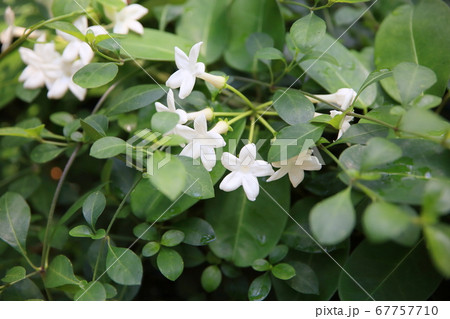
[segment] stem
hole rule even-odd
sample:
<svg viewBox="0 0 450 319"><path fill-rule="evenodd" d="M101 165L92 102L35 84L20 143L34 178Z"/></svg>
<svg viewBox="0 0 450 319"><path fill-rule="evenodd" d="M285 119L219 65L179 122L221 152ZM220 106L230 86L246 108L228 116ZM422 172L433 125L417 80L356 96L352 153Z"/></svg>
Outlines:
<svg viewBox="0 0 450 319"><path fill-rule="evenodd" d="M214 116L226 116L224 117L230 116L232 117L237 116L243 113L241 112L214 112Z"/></svg>
<svg viewBox="0 0 450 319"><path fill-rule="evenodd" d="M252 83L261 85L266 87L270 87L272 86L268 83L260 81L255 79L239 76L233 75L233 78L236 80Z"/></svg>
<svg viewBox="0 0 450 319"><path fill-rule="evenodd" d="M33 272L28 274L24 277L18 280L8 283L5 284L0 286L0 292L4 289L9 287L27 278L29 278L39 273L39 271L35 271Z"/></svg>
<svg viewBox="0 0 450 319"><path fill-rule="evenodd" d="M59 146L68 146L68 144L66 143L59 142L53 141L42 139L41 139L38 141L45 144L49 144Z"/></svg>
<svg viewBox="0 0 450 319"><path fill-rule="evenodd" d="M251 122L248 141L249 144L252 143L254 135L256 120L255 122L255 118L253 115L251 118Z"/></svg>
<svg viewBox="0 0 450 319"><path fill-rule="evenodd" d="M121 81L122 80L119 80L108 88L101 97L95 106L91 114L92 115L96 113L100 108L106 99L109 95L117 86Z"/></svg>
<svg viewBox="0 0 450 319"><path fill-rule="evenodd" d="M237 89L233 87L228 84L226 84L225 89L227 89L231 91L240 97L251 109L255 110L255 107L251 101L244 95L238 90Z"/></svg>
<svg viewBox="0 0 450 319"><path fill-rule="evenodd" d="M94 266L92 281L95 281L100 261L102 255L103 249L106 239L106 238L107 237L103 238L101 242L100 247L96 261L95 268Z"/></svg>
<svg viewBox="0 0 450 319"><path fill-rule="evenodd" d="M308 6L305 4L299 3L294 1L284 0L279 0L280 3L293 5L297 5L305 8L309 10L312 10L313 8Z"/></svg>
<svg viewBox="0 0 450 319"><path fill-rule="evenodd" d="M273 128L262 116L257 119L271 132L274 137L276 137L277 133L278 132L274 129Z"/></svg>
<svg viewBox="0 0 450 319"><path fill-rule="evenodd" d="M252 111L248 111L243 113L242 113L229 121L228 122L229 126L230 125L240 120L241 119L251 115L254 112Z"/></svg>
<svg viewBox="0 0 450 319"><path fill-rule="evenodd" d="M140 175L140 176L132 186L122 200L119 206L113 216L110 222L106 231L106 236L104 237L107 237L112 227L112 226L121 210L126 202L131 193L142 179L142 175Z"/></svg>
<svg viewBox="0 0 450 319"><path fill-rule="evenodd" d="M280 115L276 112L270 112L258 111L258 115L259 114L270 116L278 116Z"/></svg>
<svg viewBox="0 0 450 319"><path fill-rule="evenodd" d="M47 224L43 244L43 251L41 263L41 269L46 269L48 264L48 259L50 250L49 237L50 229L53 219L54 214L56 207L57 202L64 182L71 167L81 147L79 143L72 153L62 173L61 177L58 182L53 198L48 216Z"/></svg>
<svg viewBox="0 0 450 319"><path fill-rule="evenodd" d="M259 110L264 108L268 106L271 106L273 103L273 101L270 101L263 103L257 106L256 109Z"/></svg>

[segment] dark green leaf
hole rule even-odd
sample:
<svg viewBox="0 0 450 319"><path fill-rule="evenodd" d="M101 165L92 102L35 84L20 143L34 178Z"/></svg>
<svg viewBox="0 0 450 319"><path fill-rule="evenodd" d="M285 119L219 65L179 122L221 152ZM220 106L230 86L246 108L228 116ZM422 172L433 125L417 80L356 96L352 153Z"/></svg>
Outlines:
<svg viewBox="0 0 450 319"><path fill-rule="evenodd" d="M84 88L94 88L99 87L108 83L114 79L118 72L118 68L116 64L112 63L91 63L78 70L73 76L73 82L80 86Z"/></svg>
<svg viewBox="0 0 450 319"><path fill-rule="evenodd" d="M165 92L159 85L152 84L142 85L134 86L125 90L119 94L112 100L108 104L106 111L108 115L115 115L132 111L145 107L150 105L164 96ZM144 40L138 40L141 42Z"/></svg>
<svg viewBox="0 0 450 319"><path fill-rule="evenodd" d="M171 247L179 245L184 240L185 236L184 232L183 232L179 230L169 230L162 235L161 240L161 245L168 247Z"/></svg>
<svg viewBox="0 0 450 319"><path fill-rule="evenodd" d="M164 133L168 132L174 128L179 121L179 115L175 113L167 112L156 112L152 117L151 122L151 126L152 130L157 132Z"/></svg>
<svg viewBox="0 0 450 319"><path fill-rule="evenodd" d="M368 141L365 151L362 156L361 163L361 170L367 170L394 161L402 156L402 150L398 146L384 138L374 137Z"/></svg>
<svg viewBox="0 0 450 319"><path fill-rule="evenodd" d="M311 267L306 264L297 261L295 262L290 262L290 265L294 268L295 272L295 277L286 282L290 287L296 291L305 294L310 294L319 295L319 282L317 277L314 271Z"/></svg>
<svg viewBox="0 0 450 319"><path fill-rule="evenodd" d="M209 223L204 220L197 217L191 217L175 224L174 227L181 230L185 235L183 242L190 245L197 246L201 246L206 245L215 240L215 235L214 231L212 227Z"/></svg>
<svg viewBox="0 0 450 319"><path fill-rule="evenodd" d="M326 32L326 26L325 21L318 17L312 12L308 15L303 17L295 22L292 26L290 32L292 38L296 46L303 52L307 52L315 46L321 41L324 36Z"/></svg>
<svg viewBox="0 0 450 319"><path fill-rule="evenodd" d="M186 172L186 178L185 193L190 196L196 198L202 199L206 199L214 197L214 190L212 181L211 177L204 167L204 166L198 163L194 163L193 159L188 157L180 156L178 158L183 164L185 168Z"/></svg>
<svg viewBox="0 0 450 319"><path fill-rule="evenodd" d="M222 280L222 274L219 268L215 265L211 265L206 268L205 269L202 273L201 278L201 284L204 290L209 293L214 291L219 287Z"/></svg>
<svg viewBox="0 0 450 319"><path fill-rule="evenodd" d="M84 237L91 238L94 234L92 230L89 226L85 225L79 225L73 228L69 231L69 235L73 237Z"/></svg>
<svg viewBox="0 0 450 319"><path fill-rule="evenodd" d="M45 163L50 161L54 159L60 155L65 149L65 148L58 147L54 145L48 144L41 144L37 146L36 146L31 153L30 156L33 161L37 163Z"/></svg>
<svg viewBox="0 0 450 319"><path fill-rule="evenodd" d="M106 300L106 292L104 287L102 283L98 281L94 281L87 284L83 285L81 289L75 294L74 299L76 301L102 301Z"/></svg>
<svg viewBox="0 0 450 319"><path fill-rule="evenodd" d="M450 278L450 226L442 223L434 225L425 227L424 232L428 248L432 259L436 267L445 277Z"/></svg>
<svg viewBox="0 0 450 319"><path fill-rule="evenodd" d="M153 256L159 252L160 248L161 247L159 243L152 241L154 242L150 242L145 245L144 246L142 250L142 255L145 257L149 257Z"/></svg>
<svg viewBox="0 0 450 319"><path fill-rule="evenodd" d="M287 246L283 245L278 245L274 247L274 249L270 252L269 256L269 260L271 264L275 264L279 262L285 258L288 253L289 249Z"/></svg>
<svg viewBox="0 0 450 319"><path fill-rule="evenodd" d="M175 250L168 248L161 247L161 249L157 257L157 265L162 274L169 280L174 281L182 274L184 267L183 259Z"/></svg>
<svg viewBox="0 0 450 319"><path fill-rule="evenodd" d="M251 284L250 285L248 292L248 297L250 301L259 301L263 300L267 297L270 292L271 288L271 282L270 277L268 273L266 273L262 275L253 280Z"/></svg>
<svg viewBox="0 0 450 319"><path fill-rule="evenodd" d="M156 151L150 159L153 166L152 168L147 167L149 174L149 179L154 186L171 200L175 200L183 192L186 182L186 171L182 162L176 157L164 152Z"/></svg>
<svg viewBox="0 0 450 319"><path fill-rule="evenodd" d="M389 132L389 128L385 126L380 125L376 124L364 123L358 123L360 124L351 125L350 127L335 144L345 143L360 144L366 144L371 138L376 137L380 137L384 138L388 136Z"/></svg>
<svg viewBox="0 0 450 319"><path fill-rule="evenodd" d="M282 119L287 123L291 125L302 123L308 123L314 116L315 107L303 94L296 90L292 89L287 90L280 90L276 92L273 98L274 103L272 104Z"/></svg>
<svg viewBox="0 0 450 319"><path fill-rule="evenodd" d="M104 137L96 141L92 146L90 152L90 156L100 159L104 159L116 156L120 154L125 153L126 149L126 142L121 139L116 137L108 136L109 137Z"/></svg>
<svg viewBox="0 0 450 319"><path fill-rule="evenodd" d="M1 279L4 283L12 283L24 279L26 275L26 269L20 266L15 266L7 271L5 276Z"/></svg>
<svg viewBox="0 0 450 319"><path fill-rule="evenodd" d="M109 246L106 260L107 275L115 282L122 285L140 285L142 279L143 273L143 269L142 264L140 259L134 252L129 249Z"/></svg>
<svg viewBox="0 0 450 319"><path fill-rule="evenodd" d="M106 206L106 201L105 197L102 192L98 191L89 195L87 199L84 201L82 209L84 218L93 229L95 229L95 225L99 216L101 215L104 210Z"/></svg>
<svg viewBox="0 0 450 319"><path fill-rule="evenodd" d="M62 255L58 255L58 256L54 258L48 267L45 275L44 282L46 288L53 288L65 285L79 285L80 281L76 278L73 271L73 267L71 261L67 257Z"/></svg>
<svg viewBox="0 0 450 319"><path fill-rule="evenodd" d="M261 272L270 270L271 266L271 265L267 260L263 259L257 259L253 262L252 267L253 269L257 271L261 271Z"/></svg>
<svg viewBox="0 0 450 319"><path fill-rule="evenodd" d="M58 30L71 35L77 38L82 41L86 40L85 39L85 36L71 23L64 21L56 21L45 24L46 28L47 27ZM78 10L80 9L78 6Z"/></svg>

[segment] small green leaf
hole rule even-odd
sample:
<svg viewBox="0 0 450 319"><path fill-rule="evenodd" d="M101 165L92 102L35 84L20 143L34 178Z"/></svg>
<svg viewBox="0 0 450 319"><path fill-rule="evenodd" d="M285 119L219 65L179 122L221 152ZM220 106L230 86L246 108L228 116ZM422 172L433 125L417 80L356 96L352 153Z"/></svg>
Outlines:
<svg viewBox="0 0 450 319"><path fill-rule="evenodd" d="M326 30L326 25L324 21L312 12L310 14L296 21L292 26L290 30L290 33L295 44L298 48L304 52L306 52L311 49L321 41L325 34Z"/></svg>
<svg viewBox="0 0 450 319"><path fill-rule="evenodd" d="M83 215L85 219L92 228L95 229L95 225L97 220L104 210L106 206L106 201L105 197L102 192L96 191L88 196L84 202L82 207Z"/></svg>
<svg viewBox="0 0 450 319"><path fill-rule="evenodd" d="M73 267L71 262L65 255L59 255L53 259L48 268L44 279L44 283L46 288L53 288L65 285L79 285L80 281L75 276L73 271Z"/></svg>
<svg viewBox="0 0 450 319"><path fill-rule="evenodd" d="M107 115L115 115L133 111L150 105L161 98L166 92L158 85L146 84L131 87L125 90L120 93L112 100L108 104L106 111Z"/></svg>
<svg viewBox="0 0 450 319"><path fill-rule="evenodd" d="M274 107L282 119L287 123L291 125L302 123L306 123L310 121L314 116L314 105L303 94L296 90L292 89L285 90L280 90L276 92L273 98L274 104L273 102Z"/></svg>
<svg viewBox="0 0 450 319"><path fill-rule="evenodd" d="M275 265L271 270L272 274L277 278L283 280L288 280L292 278L296 275L295 269L290 265L286 263L282 263Z"/></svg>
<svg viewBox="0 0 450 319"><path fill-rule="evenodd" d="M86 9L90 2L90 0L78 0L73 2L69 2L65 0L53 0L52 3L51 9L52 9L53 16L56 17L67 14L77 11L81 10Z"/></svg>
<svg viewBox="0 0 450 319"><path fill-rule="evenodd" d="M275 48L270 47L266 47L258 50L255 54L255 58L259 59L260 60L285 60L283 53L279 50Z"/></svg>
<svg viewBox="0 0 450 319"><path fill-rule="evenodd" d="M183 164L186 171L186 176L185 193L190 196L194 198L202 199L206 199L214 197L214 189L211 177L207 170L203 166L195 162L192 158L183 156L178 156L178 158Z"/></svg>
<svg viewBox="0 0 450 319"><path fill-rule="evenodd" d="M23 279L26 277L26 269L20 266L15 266L7 271L6 275L2 278L2 281L5 283L10 283L22 280Z"/></svg>
<svg viewBox="0 0 450 319"><path fill-rule="evenodd" d="M149 257L153 256L159 252L161 245L157 242L151 241L153 242L150 242L145 245L144 246L142 250L142 255L145 257Z"/></svg>
<svg viewBox="0 0 450 319"><path fill-rule="evenodd" d="M363 170L367 170L374 167L389 163L394 161L402 156L402 150L398 146L391 142L386 139L378 137L374 137L368 141L367 146L362 156L361 169Z"/></svg>
<svg viewBox="0 0 450 319"><path fill-rule="evenodd" d="M76 301L102 301L106 300L107 294L106 296L106 291L102 283L98 281L94 281L89 283L85 285L75 294L74 299Z"/></svg>
<svg viewBox="0 0 450 319"><path fill-rule="evenodd" d="M152 130L157 132L164 133L168 132L174 128L179 121L179 115L175 113L167 112L156 112L152 117L151 122L151 126Z"/></svg>
<svg viewBox="0 0 450 319"><path fill-rule="evenodd" d="M394 239L407 229L411 221L411 217L398 206L385 202L373 202L365 211L363 217L363 224L365 233L370 240L374 242L382 242L390 239Z"/></svg>
<svg viewBox="0 0 450 319"><path fill-rule="evenodd" d="M120 11L120 9L124 8L126 4L121 0L97 0L97 1L106 6L112 7L116 10Z"/></svg>
<svg viewBox="0 0 450 319"><path fill-rule="evenodd" d="M155 227L151 227L151 225L146 223L141 223L133 228L133 234L138 238L149 241L154 241L159 239L158 231Z"/></svg>
<svg viewBox="0 0 450 319"><path fill-rule="evenodd" d="M108 136L109 137L104 137L96 141L92 146L90 151L90 155L96 158L100 159L104 159L108 158L113 157L122 153L125 153L126 149L126 142L121 139L116 137Z"/></svg>
<svg viewBox="0 0 450 319"><path fill-rule="evenodd" d="M433 261L436 267L446 278L450 278L450 226L442 223L431 226L426 226L424 230L427 246Z"/></svg>
<svg viewBox="0 0 450 319"><path fill-rule="evenodd" d="M179 253L172 249L168 248L161 247L161 249L157 257L157 264L158 268L163 275L169 280L174 281L182 274L184 267L184 263L182 258Z"/></svg>
<svg viewBox="0 0 450 319"><path fill-rule="evenodd" d="M269 261L271 264L275 264L279 262L285 258L288 253L289 249L287 246L283 245L279 245L275 247L274 248L270 253L269 256Z"/></svg>
<svg viewBox="0 0 450 319"><path fill-rule="evenodd" d="M55 124L59 126L63 127L68 124L74 121L74 117L72 114L65 112L55 112L50 115L50 121Z"/></svg>
<svg viewBox="0 0 450 319"><path fill-rule="evenodd" d="M201 246L206 245L211 242L215 240L215 233L212 227L209 223L204 220L197 217L191 217L175 224L174 227L182 231L185 235L183 242L190 245L197 246Z"/></svg>
<svg viewBox="0 0 450 319"><path fill-rule="evenodd" d="M296 276L286 282L290 287L298 292L305 294L310 294L319 295L319 280L316 274L312 268L306 264L296 261L290 262L290 264L294 269L296 274Z"/></svg>
<svg viewBox="0 0 450 319"><path fill-rule="evenodd" d="M259 301L263 300L267 297L270 292L271 288L271 281L270 277L268 273L266 273L262 275L253 280L251 284L250 285L248 292L248 297L250 301Z"/></svg>
<svg viewBox="0 0 450 319"><path fill-rule="evenodd" d="M73 228L69 231L69 235L73 237L84 237L91 238L94 234L92 230L89 226L85 225L79 225Z"/></svg>
<svg viewBox="0 0 450 319"><path fill-rule="evenodd" d="M71 35L77 38L82 41L84 41L85 37L73 24L65 21L53 21L55 22L46 23L45 25L46 27L61 31Z"/></svg>
<svg viewBox="0 0 450 319"><path fill-rule="evenodd" d="M325 244L336 244L342 241L350 235L355 225L356 220L355 213L350 197L350 188L349 188L320 202L314 206L311 212L310 219L311 230L320 243Z"/></svg>
<svg viewBox="0 0 450 319"><path fill-rule="evenodd" d="M210 265L202 272L201 279L201 284L204 290L209 293L214 291L219 287L222 280L222 274L218 266L214 265Z"/></svg>
<svg viewBox="0 0 450 319"><path fill-rule="evenodd" d="M100 239L105 238L106 234L106 231L103 229L99 229L97 230L96 230L94 234L90 237L95 240L96 240Z"/></svg>
<svg viewBox="0 0 450 319"><path fill-rule="evenodd" d="M388 136L389 132L389 128L385 126L380 125L376 124L362 123L357 123L359 124L351 125L350 127L335 144L345 143L360 144L366 144L371 138L376 137L380 137L384 138Z"/></svg>
<svg viewBox="0 0 450 319"><path fill-rule="evenodd" d="M388 69L383 69L375 71L374 71L368 75L368 76L359 89L356 97L355 100L356 101L361 93L368 87L380 81L385 78L389 77L393 75L392 71Z"/></svg>
<svg viewBox="0 0 450 319"><path fill-rule="evenodd" d="M37 163L45 163L50 161L54 159L60 155L66 148L57 147L57 146L49 144L41 144L37 146L36 146L31 153L30 156L33 161Z"/></svg>
<svg viewBox="0 0 450 319"><path fill-rule="evenodd" d="M182 162L176 157L164 152L156 151L150 159L153 167L147 167L147 171L151 170L149 179L154 186L171 200L175 200L180 195L184 189L186 181L186 171Z"/></svg>
<svg viewBox="0 0 450 319"><path fill-rule="evenodd" d="M271 266L271 265L267 260L263 259L257 259L253 262L252 267L255 271L261 271L261 272L270 270Z"/></svg>
<svg viewBox="0 0 450 319"><path fill-rule="evenodd" d="M185 236L184 232L183 232L179 230L169 230L162 235L161 241L161 245L168 247L173 247L179 245L184 240Z"/></svg>
<svg viewBox="0 0 450 319"><path fill-rule="evenodd" d="M143 269L142 264L140 259L134 252L129 249L110 246L109 247L106 259L106 267L108 276L115 282L122 285L140 285L142 279L143 273Z"/></svg>

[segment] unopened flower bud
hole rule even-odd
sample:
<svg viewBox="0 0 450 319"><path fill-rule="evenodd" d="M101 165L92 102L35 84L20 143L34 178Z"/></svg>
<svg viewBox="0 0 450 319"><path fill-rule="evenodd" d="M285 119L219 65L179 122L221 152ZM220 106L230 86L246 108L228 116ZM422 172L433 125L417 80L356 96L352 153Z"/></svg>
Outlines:
<svg viewBox="0 0 450 319"><path fill-rule="evenodd" d="M205 117L208 121L212 119L214 114L212 109L210 108L206 108L202 110L197 112L195 112L187 113L187 120L195 120L200 114L204 114Z"/></svg>
<svg viewBox="0 0 450 319"><path fill-rule="evenodd" d="M205 72L197 76L200 78L204 80L212 85L216 88L218 89L222 89L225 87L227 80L225 77L221 76L213 75Z"/></svg>
<svg viewBox="0 0 450 319"><path fill-rule="evenodd" d="M229 128L229 124L225 121L222 120L218 122L211 130L212 131L220 134L224 134L228 132Z"/></svg>

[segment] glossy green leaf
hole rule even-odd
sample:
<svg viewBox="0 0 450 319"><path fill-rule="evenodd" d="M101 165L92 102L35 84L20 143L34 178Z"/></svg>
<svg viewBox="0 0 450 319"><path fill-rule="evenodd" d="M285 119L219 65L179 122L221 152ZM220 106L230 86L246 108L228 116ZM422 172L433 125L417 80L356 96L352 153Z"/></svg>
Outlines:
<svg viewBox="0 0 450 319"><path fill-rule="evenodd" d="M73 267L71 262L65 255L59 255L54 258L48 266L44 280L45 288L52 288L59 287L65 285L79 285L80 281L75 276L73 271Z"/></svg>
<svg viewBox="0 0 450 319"><path fill-rule="evenodd" d="M150 242L145 245L144 246L142 250L142 255L145 257L149 257L153 256L158 253L161 247L159 243L152 241L154 242Z"/></svg>
<svg viewBox="0 0 450 319"><path fill-rule="evenodd" d="M26 241L31 218L30 209L28 205L21 195L13 192L7 192L0 197L0 238L23 255L26 255Z"/></svg>
<svg viewBox="0 0 450 319"><path fill-rule="evenodd" d="M253 57L249 53L243 43L252 33L265 33L272 37L275 42L275 47L282 50L285 30L283 18L276 0L235 0L232 3L228 13L228 21L239 21L239 23L233 23L229 26L230 38L228 45L225 52L225 60L233 68L244 71L251 71L253 66ZM249 12L256 14L249 16Z"/></svg>
<svg viewBox="0 0 450 319"><path fill-rule="evenodd" d="M262 272L270 270L271 266L271 265L267 260L263 259L256 259L252 264L252 268L256 271L260 271Z"/></svg>
<svg viewBox="0 0 450 319"><path fill-rule="evenodd" d="M71 35L77 38L82 41L86 40L85 39L85 35L81 33L79 29L72 24L72 23L64 21L56 21L48 23L44 26L57 30L58 30Z"/></svg>
<svg viewBox="0 0 450 319"><path fill-rule="evenodd" d="M23 279L26 277L26 269L20 266L15 266L7 271L5 276L1 279L4 283L11 283L22 280Z"/></svg>
<svg viewBox="0 0 450 319"><path fill-rule="evenodd" d="M287 280L287 284L293 289L298 292L305 294L310 294L319 295L319 282L317 277L314 271L311 267L306 264L296 261L298 262L290 262L291 268L292 266L295 272L295 276L288 281Z"/></svg>
<svg viewBox="0 0 450 319"><path fill-rule="evenodd" d="M37 146L36 146L31 153L30 156L33 161L37 163L45 163L50 161L54 159L60 155L64 150L65 152L65 148L58 147L54 145L48 144L41 144Z"/></svg>
<svg viewBox="0 0 450 319"><path fill-rule="evenodd" d="M184 267L184 263L182 258L179 253L172 249L168 248L161 247L161 249L157 257L157 264L158 268L165 277L170 280L174 281L182 274Z"/></svg>
<svg viewBox="0 0 450 319"><path fill-rule="evenodd" d="M165 133L171 130L178 124L179 120L180 119L178 114L169 112L156 112L152 117L151 122L151 126L152 130L157 132L164 133Z"/></svg>
<svg viewBox="0 0 450 319"><path fill-rule="evenodd" d="M284 259L288 253L289 249L287 246L283 245L278 245L270 252L269 256L269 260L271 264L275 264L278 263Z"/></svg>
<svg viewBox="0 0 450 319"><path fill-rule="evenodd" d="M54 0L51 7L53 14L55 17L71 13L76 11L80 11L84 9L86 9L90 2L90 0L77 0L77 2L70 2L63 0Z"/></svg>
<svg viewBox="0 0 450 319"><path fill-rule="evenodd" d="M184 240L185 236L184 232L183 232L179 230L169 230L163 234L161 238L161 245L168 247L173 247L179 245Z"/></svg>
<svg viewBox="0 0 450 319"><path fill-rule="evenodd" d="M262 275L253 280L251 284L250 285L248 292L248 297L250 301L259 301L263 300L267 297L270 292L272 286L270 277L268 273L266 273Z"/></svg>
<svg viewBox="0 0 450 319"><path fill-rule="evenodd" d="M106 300L106 291L102 283L98 281L94 281L84 285L81 288L75 295L74 298L75 301L102 301Z"/></svg>
<svg viewBox="0 0 450 319"><path fill-rule="evenodd" d="M436 289L443 278L436 271L428 258L425 246L422 241L410 248L405 248L392 244L373 245L364 240L353 252L345 266L346 271L354 278L352 279L344 272L341 273L339 283L339 295L341 300L346 301L352 301L356 300L360 301L371 300L371 297L377 300L393 301L406 300L410 301L419 300L427 300ZM367 291L362 291L361 286ZM355 284L354 279L359 285Z"/></svg>
<svg viewBox="0 0 450 319"><path fill-rule="evenodd" d="M191 217L175 224L174 227L182 231L185 235L183 242L190 245L197 246L201 246L206 245L210 243L215 240L215 233L212 227L209 223L202 219L197 217Z"/></svg>
<svg viewBox="0 0 450 319"><path fill-rule="evenodd" d="M141 223L133 228L133 233L136 237L144 240L151 241L158 240L159 238L158 230L154 227L151 225L147 223Z"/></svg>
<svg viewBox="0 0 450 319"><path fill-rule="evenodd" d="M286 179L274 182L261 184L261 191L256 201L250 202L241 188L229 193L221 192L213 199L207 203L206 212L206 219L212 226L216 234L216 240L209 244L213 252L219 257L230 261L240 267L250 266L256 258L265 258L277 243L285 226L289 204L289 186Z"/></svg>
<svg viewBox="0 0 450 319"><path fill-rule="evenodd" d="M373 138L376 137L386 138L389 133L389 129L385 126L380 125L376 124L364 123L357 123L359 124L351 125L350 127L335 144L345 143L358 144L367 144L368 141Z"/></svg>
<svg viewBox="0 0 450 319"><path fill-rule="evenodd" d="M275 265L271 270L272 274L277 278L283 280L288 280L293 278L296 274L295 269L290 265L286 263L282 263Z"/></svg>
<svg viewBox="0 0 450 319"><path fill-rule="evenodd" d="M209 293L214 291L220 286L222 279L222 274L218 266L214 265L210 265L202 272L201 279L201 284L204 290Z"/></svg>
<svg viewBox="0 0 450 319"><path fill-rule="evenodd" d="M365 170L388 163L394 161L402 156L402 152L401 148L384 138L374 137L368 141L367 146L361 160L361 169Z"/></svg>
<svg viewBox="0 0 450 319"><path fill-rule="evenodd" d="M384 79L393 75L392 71L388 69L383 69L375 71L374 71L368 75L368 76L359 89L357 93L357 97L354 99L357 100L360 94L368 87Z"/></svg>
<svg viewBox="0 0 450 319"><path fill-rule="evenodd" d="M149 175L149 179L154 186L171 200L175 200L183 192L186 182L186 171L182 162L178 158L167 153L157 151L151 158L151 163L153 167L152 171ZM150 170L148 166L146 170Z"/></svg>
<svg viewBox="0 0 450 319"><path fill-rule="evenodd" d="M382 23L375 39L375 63L378 68L393 68L400 63L405 62L409 62L429 68L435 72L437 77L437 83L426 92L435 95L440 96L444 93L450 73L450 64L447 63L447 55L450 50L450 43L448 40L448 34L450 34L450 25L447 23L450 16L450 8L442 0L422 0L416 6L406 5L396 8ZM381 83L383 87L395 100L400 101L400 95L393 78L383 79Z"/></svg>
<svg viewBox="0 0 450 319"><path fill-rule="evenodd" d="M125 153L126 149L126 142L122 139L115 137L110 136L99 139L92 146L90 152L90 156L100 159L104 159L116 156L120 154Z"/></svg>
<svg viewBox="0 0 450 319"><path fill-rule="evenodd" d="M204 167L204 166L199 163L195 163L195 162L192 158L181 156L177 158L183 163L186 173L186 178L185 193L190 196L195 198L202 199L206 199L214 197L214 190L212 181L211 177Z"/></svg>
<svg viewBox="0 0 450 319"><path fill-rule="evenodd" d="M314 106L303 94L296 90L292 89L288 89L286 90L280 90L276 92L273 98L273 105L276 110L282 119L287 123L291 125L302 123L308 123L314 116L315 109Z"/></svg>
<svg viewBox="0 0 450 319"><path fill-rule="evenodd" d="M164 96L166 92L161 86L154 84L145 84L131 87L118 94L114 99L109 101L106 111L108 115L115 115L133 111L150 105Z"/></svg>
<svg viewBox="0 0 450 319"><path fill-rule="evenodd" d="M106 206L106 201L105 197L102 192L98 191L97 192L90 194L86 200L84 201L82 209L85 220L94 228L98 218L104 210Z"/></svg>
<svg viewBox="0 0 450 319"><path fill-rule="evenodd" d="M285 60L285 58L282 52L276 48L266 47L267 48L262 48L257 51L254 56L256 58L260 60Z"/></svg>
<svg viewBox="0 0 450 319"><path fill-rule="evenodd" d="M316 205L313 208L310 215L310 223L312 232L319 242L325 244L336 244L344 240L351 234L356 222L356 216L350 196L350 188L345 189L337 194L327 198Z"/></svg>
<svg viewBox="0 0 450 319"><path fill-rule="evenodd" d="M404 232L412 221L410 216L399 207L390 203L382 202L374 202L365 210L363 218L363 224L366 236L373 242L382 242L390 239L394 239Z"/></svg>
<svg viewBox="0 0 450 319"><path fill-rule="evenodd" d="M324 36L326 31L326 26L325 21L320 18L312 12L311 13L301 18L294 23L290 29L290 33L295 45L303 52L307 52L320 42Z"/></svg>
<svg viewBox="0 0 450 319"><path fill-rule="evenodd" d="M77 226L76 226L69 231L69 235L73 237L82 237L91 238L94 234L94 233L90 227L86 225L79 225Z"/></svg>
<svg viewBox="0 0 450 319"><path fill-rule="evenodd" d="M217 60L222 54L226 47L229 29L223 26L227 24L227 10L231 0L220 1L200 0L189 0L184 7L185 12L181 17L177 25L176 30L177 34L196 43L202 41L204 42L201 49L200 53L205 59L205 63L209 64Z"/></svg>
<svg viewBox="0 0 450 319"><path fill-rule="evenodd" d="M446 224L441 223L434 225L425 227L424 232L427 245L431 257L436 267L445 277L450 278L450 226Z"/></svg>
<svg viewBox="0 0 450 319"><path fill-rule="evenodd" d="M71 122L75 119L73 115L69 113L65 112L55 112L50 115L50 121L55 124L63 127Z"/></svg>
<svg viewBox="0 0 450 319"><path fill-rule="evenodd" d="M118 72L118 66L113 63L91 63L78 70L73 76L73 82L78 85L84 88L94 88L99 87L108 83L113 80L116 76Z"/></svg>
<svg viewBox="0 0 450 319"><path fill-rule="evenodd" d="M129 249L110 246L109 245L106 261L107 274L113 281L121 285L140 285L142 279L143 273L143 269L142 264L140 259L134 252Z"/></svg>
<svg viewBox="0 0 450 319"><path fill-rule="evenodd" d="M422 134L426 134L438 137L437 142L441 141L441 136L447 134L447 132L450 132L450 123L440 116L429 110L418 108L411 108L405 113L400 122L400 128L408 132Z"/></svg>

